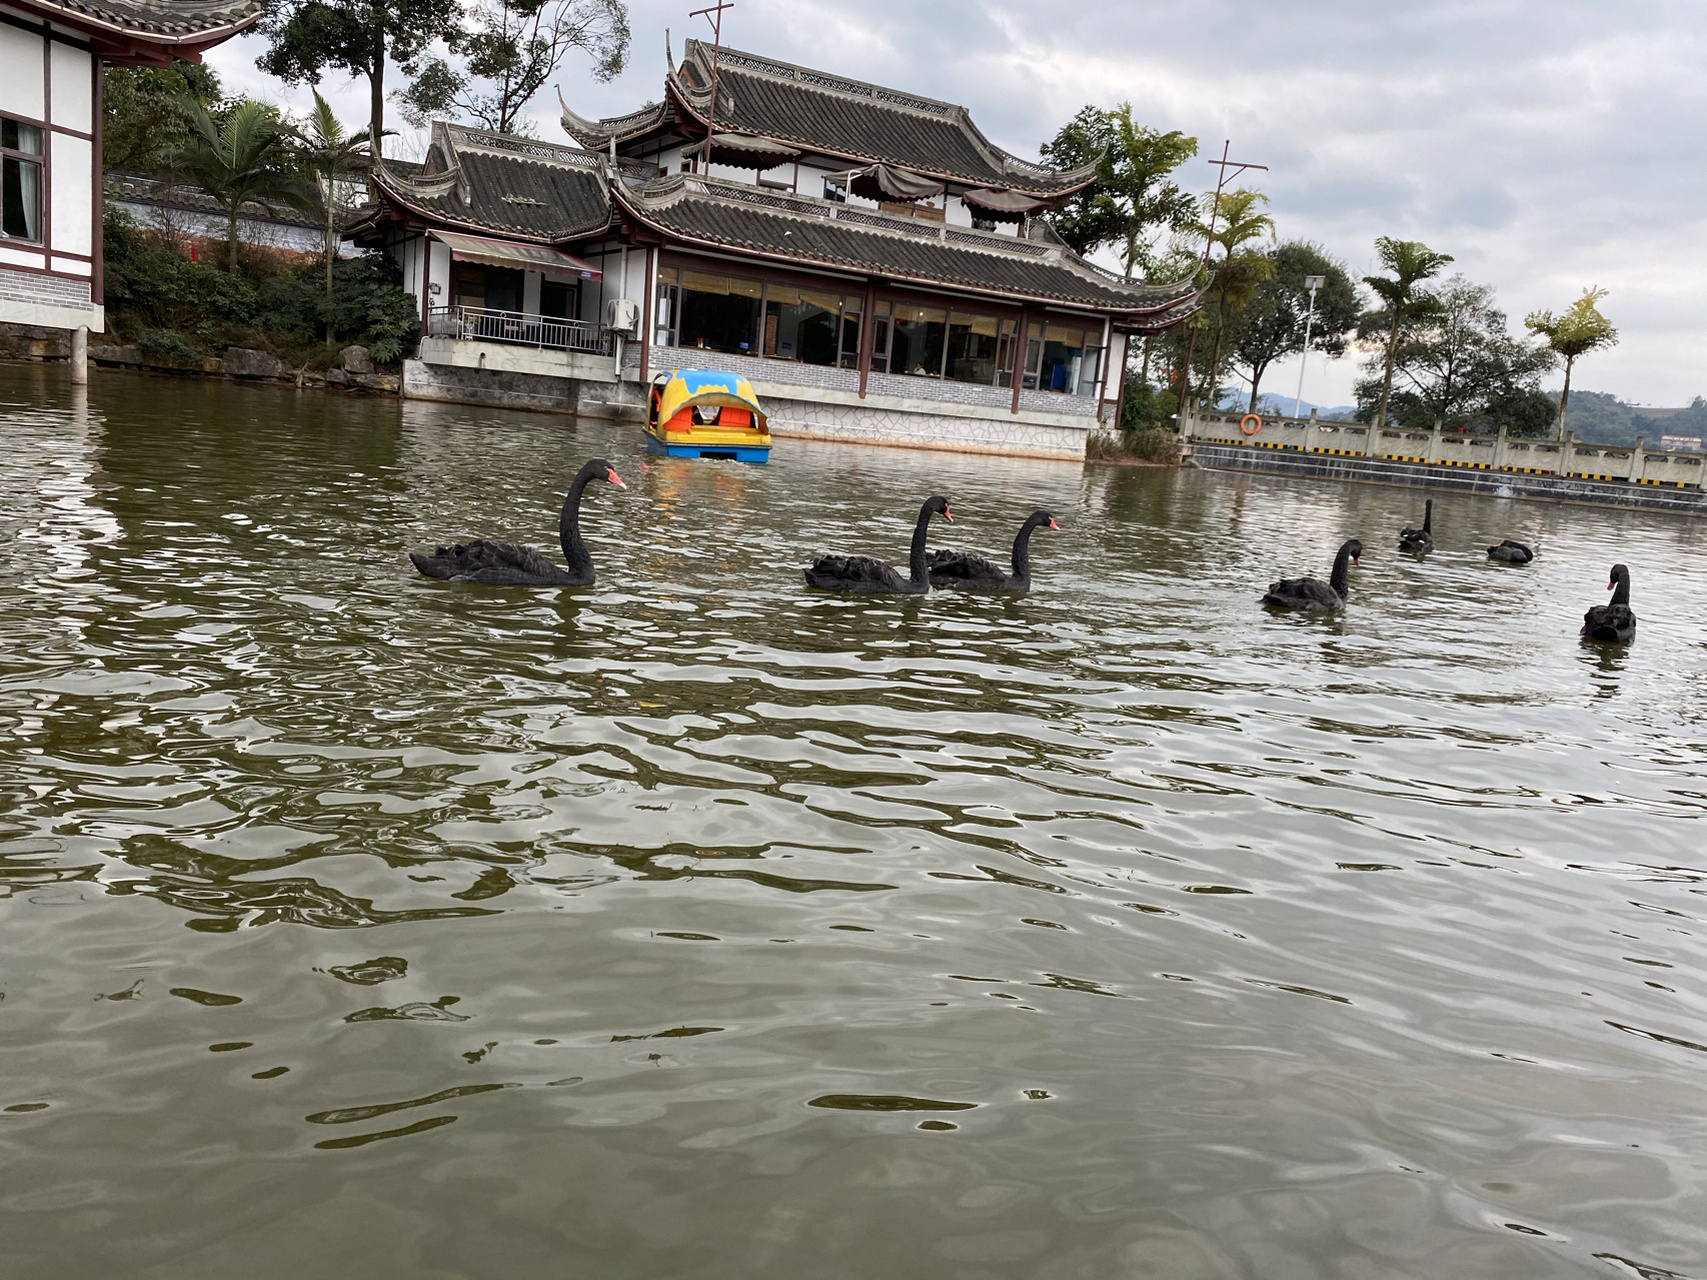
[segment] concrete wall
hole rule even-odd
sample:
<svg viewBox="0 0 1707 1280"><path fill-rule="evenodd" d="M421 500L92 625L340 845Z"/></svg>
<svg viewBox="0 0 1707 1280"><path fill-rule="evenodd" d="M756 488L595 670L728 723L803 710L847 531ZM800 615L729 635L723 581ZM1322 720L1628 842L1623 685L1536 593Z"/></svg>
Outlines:
<svg viewBox="0 0 1707 1280"><path fill-rule="evenodd" d="M1188 414L1180 431L1187 444L1198 441L1250 449L1426 463L1444 467L1496 471L1506 474L1532 474L1700 490L1707 475L1707 456L1698 453L1651 451L1639 439L1634 446L1581 445L1570 432L1563 441L1509 437L1503 426L1496 436L1467 436L1456 433L1408 431L1397 427L1376 428L1368 424L1278 418L1249 420L1256 415Z"/></svg>

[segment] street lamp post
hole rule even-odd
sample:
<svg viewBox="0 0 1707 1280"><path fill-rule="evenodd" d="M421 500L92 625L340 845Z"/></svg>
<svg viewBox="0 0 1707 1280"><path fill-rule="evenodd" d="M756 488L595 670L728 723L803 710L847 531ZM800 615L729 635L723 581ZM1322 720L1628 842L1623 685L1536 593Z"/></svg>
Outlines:
<svg viewBox="0 0 1707 1280"><path fill-rule="evenodd" d="M1309 292L1309 306L1307 314L1306 331L1303 348L1297 394L1295 398L1294 417L1299 417L1301 410L1301 402L1302 390L1309 351L1315 301L1317 291L1325 285L1325 276L1305 276L1304 284Z"/></svg>

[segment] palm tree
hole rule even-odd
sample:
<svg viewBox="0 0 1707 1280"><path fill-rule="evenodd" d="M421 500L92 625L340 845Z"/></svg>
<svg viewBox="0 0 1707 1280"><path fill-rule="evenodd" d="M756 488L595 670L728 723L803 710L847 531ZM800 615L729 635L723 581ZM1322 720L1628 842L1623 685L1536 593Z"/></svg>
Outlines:
<svg viewBox="0 0 1707 1280"><path fill-rule="evenodd" d="M1420 242L1396 240L1379 236L1374 245L1384 267L1393 274L1393 278L1370 276L1363 279L1386 305L1389 331L1381 396L1373 421L1378 427L1386 424L1398 342L1406 321L1417 318L1432 303L1432 296L1419 291L1418 286L1454 260L1450 255L1436 253Z"/></svg>
<svg viewBox="0 0 1707 1280"><path fill-rule="evenodd" d="M1605 289L1590 287L1563 315L1555 317L1549 309L1533 313L1523 321L1526 328L1546 339L1552 350L1565 358L1565 378L1558 411L1558 435L1562 441L1573 363L1578 356L1616 345L1619 333L1598 310L1597 303L1609 293Z"/></svg>
<svg viewBox="0 0 1707 1280"><path fill-rule="evenodd" d="M1218 381L1225 336L1232 320L1249 301L1258 283L1273 277L1273 264L1265 254L1247 245L1262 236L1274 237L1274 219L1258 211L1258 205L1267 203L1267 197L1256 191L1240 189L1206 198L1205 207L1211 216L1208 225L1200 224L1196 230L1209 236L1211 244L1223 248L1223 258L1213 268L1212 282L1216 298L1214 343L1211 356L1208 385L1209 408L1213 410L1218 396Z"/></svg>
<svg viewBox="0 0 1707 1280"><path fill-rule="evenodd" d="M287 140L295 133L279 116L276 107L246 99L233 108L222 124L216 123L201 104L187 98L180 101L190 129L188 141L172 148L167 162L170 168L217 200L228 216L228 270L236 271L238 264L238 220L240 207L247 202L278 202L301 208L307 204L306 191L288 166Z"/></svg>
<svg viewBox="0 0 1707 1280"><path fill-rule="evenodd" d="M328 319L326 340L329 347L335 345L330 320L333 290L333 270L337 249L336 229L337 185L340 178L366 171L374 159L368 129L348 135L330 106L316 88L313 92L314 106L308 117L306 131L298 131L292 150L316 181L324 214L325 302Z"/></svg>

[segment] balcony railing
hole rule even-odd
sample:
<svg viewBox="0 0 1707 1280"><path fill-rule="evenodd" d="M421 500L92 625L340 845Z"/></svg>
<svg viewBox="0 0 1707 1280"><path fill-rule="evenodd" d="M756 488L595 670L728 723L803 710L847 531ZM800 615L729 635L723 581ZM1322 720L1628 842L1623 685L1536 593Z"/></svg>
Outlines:
<svg viewBox="0 0 1707 1280"><path fill-rule="evenodd" d="M612 339L595 324L522 313L464 306L433 308L428 317L428 335L466 340L499 343L539 348L607 355L612 353Z"/></svg>

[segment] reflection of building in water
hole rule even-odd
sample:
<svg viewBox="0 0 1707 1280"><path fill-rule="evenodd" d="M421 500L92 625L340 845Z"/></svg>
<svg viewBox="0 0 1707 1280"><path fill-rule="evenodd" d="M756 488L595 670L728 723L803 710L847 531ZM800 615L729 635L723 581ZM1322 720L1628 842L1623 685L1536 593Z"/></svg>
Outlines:
<svg viewBox="0 0 1707 1280"><path fill-rule="evenodd" d="M1020 454L1082 456L1085 433L1117 403L1127 338L1178 323L1198 306L1192 285L1150 286L1115 278L1069 251L1037 217L1085 188L1095 167L1067 172L1019 159L989 144L962 107L726 49L718 57L715 124L711 124L712 49L689 40L681 66L670 65L661 103L598 122L564 109L562 125L578 146L560 146L437 123L422 171L381 170L379 202L351 229L359 243L395 252L420 303L427 336L405 375L406 395L630 416L653 373L684 366L728 369L749 379L767 403L773 432Z"/></svg>
<svg viewBox="0 0 1707 1280"><path fill-rule="evenodd" d="M0 33L0 321L66 329L104 330L101 236L100 84L103 66L167 65L174 57L199 63L203 51L237 34L260 16L261 0L122 0L98 5L72 0L8 0Z"/></svg>

